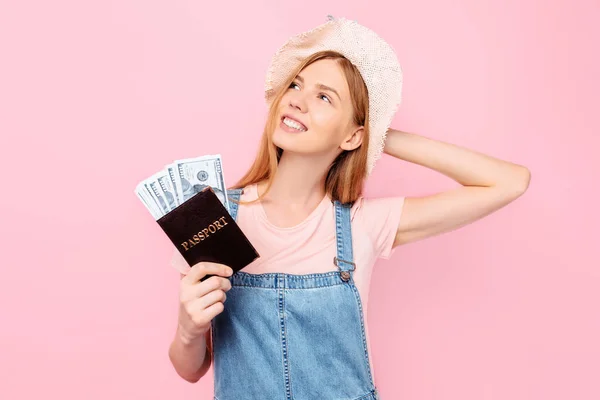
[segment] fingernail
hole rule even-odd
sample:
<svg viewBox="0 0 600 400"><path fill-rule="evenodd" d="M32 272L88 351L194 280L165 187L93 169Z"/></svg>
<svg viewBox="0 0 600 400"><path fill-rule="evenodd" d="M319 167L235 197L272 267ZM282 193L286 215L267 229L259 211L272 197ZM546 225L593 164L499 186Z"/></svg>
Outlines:
<svg viewBox="0 0 600 400"><path fill-rule="evenodd" d="M228 268L227 271L227 273L229 276L233 274L233 270L230 268Z"/></svg>

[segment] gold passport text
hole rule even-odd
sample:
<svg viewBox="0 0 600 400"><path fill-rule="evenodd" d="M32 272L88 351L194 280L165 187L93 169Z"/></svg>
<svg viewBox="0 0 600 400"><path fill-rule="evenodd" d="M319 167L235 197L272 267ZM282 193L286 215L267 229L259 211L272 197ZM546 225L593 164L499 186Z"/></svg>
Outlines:
<svg viewBox="0 0 600 400"><path fill-rule="evenodd" d="M181 244L185 251L187 251L199 243L226 226L225 216L223 216L198 232L185 242L181 243Z"/></svg>

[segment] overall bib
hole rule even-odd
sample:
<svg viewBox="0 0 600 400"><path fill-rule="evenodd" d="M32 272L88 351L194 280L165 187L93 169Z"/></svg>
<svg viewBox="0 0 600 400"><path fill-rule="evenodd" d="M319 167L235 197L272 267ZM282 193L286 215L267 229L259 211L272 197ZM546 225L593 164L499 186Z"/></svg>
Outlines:
<svg viewBox="0 0 600 400"><path fill-rule="evenodd" d="M337 252L334 263L340 271L300 275L281 273L251 274L239 271L229 278L233 287L228 291L224 311L215 317L211 323L214 358L214 400L374 400L379 399L372 377L366 340L361 300L354 282L350 206L335 201L336 236ZM239 201L242 189L228 190L228 197ZM238 204L231 202L231 215L236 221Z"/></svg>

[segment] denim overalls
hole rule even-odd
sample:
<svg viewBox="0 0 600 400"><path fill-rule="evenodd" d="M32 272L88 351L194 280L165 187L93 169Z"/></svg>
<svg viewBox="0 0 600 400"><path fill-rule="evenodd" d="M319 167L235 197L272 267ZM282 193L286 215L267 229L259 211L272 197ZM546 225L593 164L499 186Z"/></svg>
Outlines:
<svg viewBox="0 0 600 400"><path fill-rule="evenodd" d="M301 275L281 273L251 274L239 271L229 278L233 286L227 293L224 311L212 320L212 334L214 357L214 400L370 400L379 399L371 373L365 333L361 300L353 279L353 264L350 206L335 201L337 255L333 260L339 271ZM228 190L229 198L239 200L242 189ZM238 204L232 201L230 213L235 221L237 216Z"/></svg>

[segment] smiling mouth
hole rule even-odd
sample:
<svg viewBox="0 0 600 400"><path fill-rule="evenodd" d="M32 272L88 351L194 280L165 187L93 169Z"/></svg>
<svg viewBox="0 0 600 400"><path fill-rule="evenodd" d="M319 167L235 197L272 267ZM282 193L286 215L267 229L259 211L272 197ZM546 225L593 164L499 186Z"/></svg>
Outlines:
<svg viewBox="0 0 600 400"><path fill-rule="evenodd" d="M307 131L307 128L302 124L290 118L284 116L281 120L281 125L297 132L303 132Z"/></svg>

